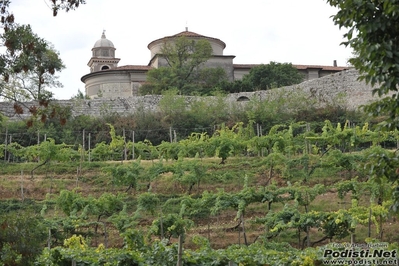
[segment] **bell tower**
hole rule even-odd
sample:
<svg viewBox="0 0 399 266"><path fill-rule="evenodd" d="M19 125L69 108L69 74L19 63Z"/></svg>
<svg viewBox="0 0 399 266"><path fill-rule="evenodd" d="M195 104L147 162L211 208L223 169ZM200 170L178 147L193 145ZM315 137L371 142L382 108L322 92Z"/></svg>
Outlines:
<svg viewBox="0 0 399 266"><path fill-rule="evenodd" d="M120 60L119 58L115 58L115 51L116 49L111 41L107 39L105 35L105 31L103 31L101 38L95 43L92 49L92 56L88 64L90 68L90 73L109 69L113 69L117 67Z"/></svg>

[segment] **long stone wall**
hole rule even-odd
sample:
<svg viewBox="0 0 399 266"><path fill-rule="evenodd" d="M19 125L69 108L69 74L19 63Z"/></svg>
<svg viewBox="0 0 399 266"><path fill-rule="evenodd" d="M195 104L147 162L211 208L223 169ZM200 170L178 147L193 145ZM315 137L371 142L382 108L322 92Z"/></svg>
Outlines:
<svg viewBox="0 0 399 266"><path fill-rule="evenodd" d="M324 105L339 100L339 104L350 109L355 109L376 99L372 94L372 87L364 83L358 81L358 72L355 70L348 70L320 78L307 81L300 84L273 90L230 94L226 97L226 101L233 103L233 102L258 99L266 99L273 96L274 92L287 93L287 97L293 91L298 92L302 91L304 95L307 95L315 100L315 104L320 105ZM158 110L158 104L162 97L157 95L149 95L147 96L142 96L126 98L110 99L104 99L100 98L87 100L62 100L56 101L63 106L70 106L72 111L73 116L85 115L100 116L110 113L128 114L143 110L150 112ZM10 118L11 120L25 118L29 116L28 108L38 103L32 102L25 103L24 111L24 115L16 115L13 107L13 103L4 102L0 102L0 112ZM195 97L184 97L188 103L196 98Z"/></svg>

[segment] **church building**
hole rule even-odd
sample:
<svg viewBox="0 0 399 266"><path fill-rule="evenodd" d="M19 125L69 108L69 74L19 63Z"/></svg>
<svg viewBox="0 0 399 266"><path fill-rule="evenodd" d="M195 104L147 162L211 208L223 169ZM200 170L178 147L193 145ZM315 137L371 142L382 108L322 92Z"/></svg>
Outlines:
<svg viewBox="0 0 399 266"><path fill-rule="evenodd" d="M205 39L209 41L213 50L211 58L205 63L205 67L220 67L224 69L229 81L239 80L254 67L261 64L233 64L234 55L224 55L223 52L226 46L224 42L216 38L205 36L186 30L177 34L171 36L167 36L150 42L147 47L151 51L151 56L148 65L132 65L118 66L120 59L116 57L115 52L116 49L113 43L107 39L104 32L103 32L100 40L96 41L92 49L92 56L88 63L90 69L90 73L83 76L81 80L85 85L86 94L91 98L103 97L112 99L117 98L127 98L139 95L139 88L146 80L146 74L151 69L163 66L167 66L167 61L160 55L162 46L166 43L172 43L178 37L184 36L188 39L193 40ZM348 69L348 67L338 67L335 60L333 66L294 65L304 76L306 80L317 78Z"/></svg>

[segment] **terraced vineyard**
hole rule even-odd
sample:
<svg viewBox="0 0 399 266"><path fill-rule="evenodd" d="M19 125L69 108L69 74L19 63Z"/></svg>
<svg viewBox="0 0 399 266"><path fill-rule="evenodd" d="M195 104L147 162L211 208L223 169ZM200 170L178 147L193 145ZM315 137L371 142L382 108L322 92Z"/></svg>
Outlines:
<svg viewBox="0 0 399 266"><path fill-rule="evenodd" d="M320 265L332 257L333 252L343 251L344 243L360 244L352 249L360 251L365 243L370 250L381 248L369 243L380 243L388 251L397 250L399 241L397 209L399 201L398 174L399 164L396 153L398 133L373 131L366 126L334 125L327 121L320 132L311 131L305 122L274 126L266 136L255 134L252 125L238 124L231 128L222 126L212 137L198 132L179 142L167 142L154 146L149 142L132 143L117 135L110 124L111 143L100 143L90 150L81 147L77 150L49 139L38 145L23 147L14 142L2 148L9 154L23 162L15 163L2 162L0 191L1 195L1 257L4 265L72 265L177 265L236 265ZM122 158L111 162L111 158Z"/></svg>

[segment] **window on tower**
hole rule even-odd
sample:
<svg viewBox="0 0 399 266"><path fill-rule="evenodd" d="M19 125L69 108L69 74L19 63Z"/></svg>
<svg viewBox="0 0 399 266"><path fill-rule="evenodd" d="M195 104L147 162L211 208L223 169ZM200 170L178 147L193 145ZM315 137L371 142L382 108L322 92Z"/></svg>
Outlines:
<svg viewBox="0 0 399 266"><path fill-rule="evenodd" d="M109 56L109 51L107 50L102 50L101 54L102 53L101 55L104 56Z"/></svg>

